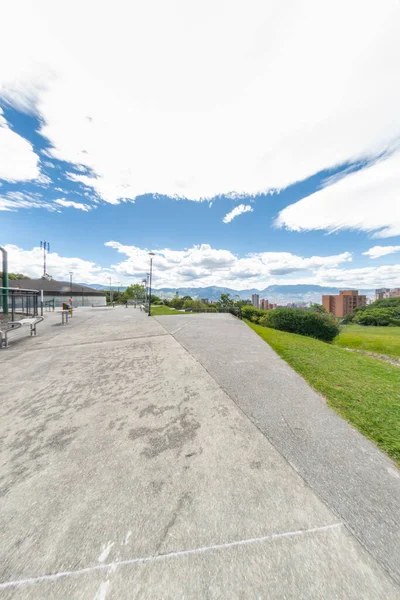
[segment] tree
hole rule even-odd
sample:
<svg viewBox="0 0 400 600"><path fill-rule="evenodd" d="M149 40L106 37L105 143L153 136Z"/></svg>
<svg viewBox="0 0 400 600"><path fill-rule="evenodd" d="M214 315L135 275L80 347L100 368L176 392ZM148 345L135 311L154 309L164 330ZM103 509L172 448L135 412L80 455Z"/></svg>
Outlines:
<svg viewBox="0 0 400 600"><path fill-rule="evenodd" d="M30 280L30 278L29 276L18 273L8 273L8 276L9 280ZM2 277L3 273L1 271L0 273L0 277Z"/></svg>
<svg viewBox="0 0 400 600"><path fill-rule="evenodd" d="M179 310L183 308L183 304L184 304L183 298L175 297L170 301L169 305L173 308Z"/></svg>
<svg viewBox="0 0 400 600"><path fill-rule="evenodd" d="M239 300L236 302L236 306L239 307L241 307L251 305L251 301L250 299L246 299L244 300Z"/></svg>
<svg viewBox="0 0 400 600"><path fill-rule="evenodd" d="M201 302L201 300L195 300L189 299L184 302L183 307L185 309L190 309L194 311L199 311L206 310L208 306Z"/></svg>
<svg viewBox="0 0 400 600"><path fill-rule="evenodd" d="M192 301L192 300L191 296L187 295L182 298L184 302L188 301Z"/></svg>
<svg viewBox="0 0 400 600"><path fill-rule="evenodd" d="M231 298L229 293L222 293L218 301L217 300L217 305L222 308L229 308L234 306L235 304L234 300Z"/></svg>
<svg viewBox="0 0 400 600"><path fill-rule="evenodd" d="M144 286L140 284L134 284L132 285L127 287L123 295L123 299L126 300L130 299L131 300L144 300L144 299L146 295L146 291Z"/></svg>
<svg viewBox="0 0 400 600"><path fill-rule="evenodd" d="M110 303L112 297L112 302L117 303L119 303L125 301L124 294L120 292L113 290L110 296L110 291L106 289L106 299L107 303Z"/></svg>
<svg viewBox="0 0 400 600"><path fill-rule="evenodd" d="M316 303L312 303L310 306L310 310L317 313L323 314L327 313L327 311L323 305Z"/></svg>

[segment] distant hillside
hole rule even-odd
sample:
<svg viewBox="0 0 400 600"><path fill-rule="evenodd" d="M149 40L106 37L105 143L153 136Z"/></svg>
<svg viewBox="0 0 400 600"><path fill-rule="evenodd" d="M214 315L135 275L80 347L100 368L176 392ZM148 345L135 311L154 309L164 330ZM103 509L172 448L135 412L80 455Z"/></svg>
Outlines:
<svg viewBox="0 0 400 600"><path fill-rule="evenodd" d="M271 285L262 290L254 288L245 290L236 290L231 288L215 286L201 287L189 287L167 288L154 289L153 294L166 298L173 298L177 291L180 296L188 295L194 298L207 298L210 300L217 300L222 293L228 293L232 296L239 296L240 299L249 299L253 293L259 294L260 298L265 298L272 302L284 304L291 302L321 302L321 296L324 294L338 294L341 288L331 287L325 287L317 285L307 284L299 284L295 285ZM110 286L105 286L93 283L90 287L100 290L108 290ZM371 289L359 289L360 293L373 296L375 290ZM126 288L121 286L119 291L122 291ZM112 286L113 290L117 289L117 286Z"/></svg>

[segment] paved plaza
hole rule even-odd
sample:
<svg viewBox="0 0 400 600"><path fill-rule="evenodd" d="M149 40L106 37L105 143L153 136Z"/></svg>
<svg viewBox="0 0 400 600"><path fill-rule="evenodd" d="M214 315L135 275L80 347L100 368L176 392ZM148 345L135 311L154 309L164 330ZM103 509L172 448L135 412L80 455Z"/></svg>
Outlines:
<svg viewBox="0 0 400 600"><path fill-rule="evenodd" d="M250 328L230 315L187 315L150 318L137 308L78 309L68 325L60 326L60 314L48 313L38 328L38 336L16 341L0 353L1 432L0 513L0 599L231 599L400 599L399 545L400 476L391 461L328 408L322 400Z"/></svg>

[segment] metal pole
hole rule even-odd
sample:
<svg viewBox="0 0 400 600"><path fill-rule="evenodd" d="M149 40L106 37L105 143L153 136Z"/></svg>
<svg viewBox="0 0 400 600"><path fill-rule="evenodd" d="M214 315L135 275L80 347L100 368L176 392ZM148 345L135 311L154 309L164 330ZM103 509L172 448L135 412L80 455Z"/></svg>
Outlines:
<svg viewBox="0 0 400 600"><path fill-rule="evenodd" d="M73 273L71 272L69 272L70 278L70 295L72 292L72 277Z"/></svg>
<svg viewBox="0 0 400 600"><path fill-rule="evenodd" d="M4 289L2 291L3 315L8 315L8 268L7 251L2 247L0 247L0 251L2 252L2 284Z"/></svg>
<svg viewBox="0 0 400 600"><path fill-rule="evenodd" d="M11 320L14 321L15 319L15 297L13 289L11 292L11 314L12 312Z"/></svg>
<svg viewBox="0 0 400 600"><path fill-rule="evenodd" d="M149 285L149 305L148 316L151 316L151 300L152 280L152 263L154 255L154 253L149 253L150 259L150 266Z"/></svg>
<svg viewBox="0 0 400 600"><path fill-rule="evenodd" d="M84 292L82 287L82 308L84 305Z"/></svg>

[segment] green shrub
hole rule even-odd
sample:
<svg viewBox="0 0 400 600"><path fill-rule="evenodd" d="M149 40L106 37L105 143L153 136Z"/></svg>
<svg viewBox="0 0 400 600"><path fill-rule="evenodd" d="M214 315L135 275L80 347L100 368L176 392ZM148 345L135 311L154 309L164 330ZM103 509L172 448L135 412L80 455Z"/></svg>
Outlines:
<svg viewBox="0 0 400 600"><path fill-rule="evenodd" d="M264 310L258 309L255 307L251 305L246 305L248 306L243 306L241 309L242 314L242 318L250 320L254 323L259 323L259 319L263 317L266 313L266 311Z"/></svg>
<svg viewBox="0 0 400 600"><path fill-rule="evenodd" d="M268 311L259 319L259 324L279 330L311 337L324 341L330 342L339 334L339 327L335 318L328 314L312 312L301 309L283 308Z"/></svg>
<svg viewBox="0 0 400 600"><path fill-rule="evenodd" d="M369 309L359 312L354 315L353 322L363 325L381 326L396 325L398 320L396 317L397 315L391 309L385 308L375 308L373 309Z"/></svg>
<svg viewBox="0 0 400 600"><path fill-rule="evenodd" d="M361 325L370 326L398 326L400 322L400 297L393 298L389 298L376 301L366 306L361 306L356 308L353 314L348 316L343 319L343 323L353 322Z"/></svg>

